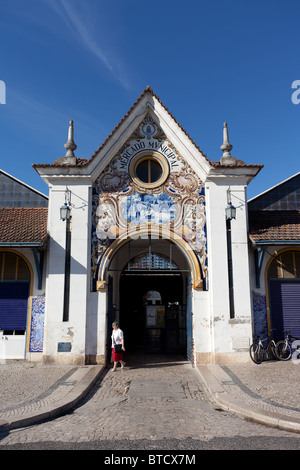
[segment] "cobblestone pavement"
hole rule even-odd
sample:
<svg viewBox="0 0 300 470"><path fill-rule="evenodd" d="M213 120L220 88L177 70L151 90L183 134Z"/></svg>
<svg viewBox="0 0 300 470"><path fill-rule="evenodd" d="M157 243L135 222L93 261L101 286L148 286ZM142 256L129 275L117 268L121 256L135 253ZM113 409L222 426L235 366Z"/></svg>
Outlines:
<svg viewBox="0 0 300 470"><path fill-rule="evenodd" d="M292 361L268 361L258 365L251 362L244 364L209 365L208 369L213 373L229 395L251 406L254 406L269 412L276 412L281 413L288 417L299 419L300 415L299 387L300 381L300 364L296 364Z"/></svg>
<svg viewBox="0 0 300 470"><path fill-rule="evenodd" d="M60 397L69 393L69 389L65 386L59 384L67 383L68 380L75 371L80 368L68 365L57 366L59 365L48 365L46 366L41 363L22 360L16 361L9 361L0 364L0 418L4 419L16 413L20 410L24 411L26 410L40 408L47 406Z"/></svg>
<svg viewBox="0 0 300 470"><path fill-rule="evenodd" d="M96 442L119 444L120 448L124 449L124 441L130 448L130 442L146 442L153 447L164 441L170 443L170 438L175 442L199 441L208 443L211 439L229 439L232 444L238 438L244 440L252 436L264 438L270 437L274 440L289 437L291 433L250 422L230 412L221 410L208 393L196 369L181 358L158 358L149 356L135 362L128 360L129 366L114 372L106 370L84 401L71 413L41 424L11 431L0 440L0 446L27 445L44 442L59 447L62 443L76 445L77 450L86 444ZM292 434L293 442L300 443L300 435ZM67 377L71 370L67 368L60 372L65 372ZM44 383L41 387L41 394L47 389ZM50 383L55 375L54 371Z"/></svg>

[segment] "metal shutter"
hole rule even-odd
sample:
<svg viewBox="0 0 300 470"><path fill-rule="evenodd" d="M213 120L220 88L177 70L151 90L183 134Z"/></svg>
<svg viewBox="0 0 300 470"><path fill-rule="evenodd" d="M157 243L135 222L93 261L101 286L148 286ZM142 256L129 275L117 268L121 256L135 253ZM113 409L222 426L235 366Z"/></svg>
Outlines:
<svg viewBox="0 0 300 470"><path fill-rule="evenodd" d="M269 283L270 301L271 321L271 326L274 330L273 335L276 340L282 339L283 335L282 330L292 330L292 335L300 338L300 281L270 280Z"/></svg>
<svg viewBox="0 0 300 470"><path fill-rule="evenodd" d="M29 282L0 282L0 327L4 330L26 330L27 314L28 302L29 286Z"/></svg>

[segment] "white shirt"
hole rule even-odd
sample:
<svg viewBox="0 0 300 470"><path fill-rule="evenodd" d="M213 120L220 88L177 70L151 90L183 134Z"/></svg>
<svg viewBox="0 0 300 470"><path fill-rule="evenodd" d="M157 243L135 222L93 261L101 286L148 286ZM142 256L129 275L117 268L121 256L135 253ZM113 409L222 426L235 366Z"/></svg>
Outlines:
<svg viewBox="0 0 300 470"><path fill-rule="evenodd" d="M114 347L114 344L122 344L122 340L124 337L123 332L119 327L117 330L113 330L111 338L112 340L112 347Z"/></svg>

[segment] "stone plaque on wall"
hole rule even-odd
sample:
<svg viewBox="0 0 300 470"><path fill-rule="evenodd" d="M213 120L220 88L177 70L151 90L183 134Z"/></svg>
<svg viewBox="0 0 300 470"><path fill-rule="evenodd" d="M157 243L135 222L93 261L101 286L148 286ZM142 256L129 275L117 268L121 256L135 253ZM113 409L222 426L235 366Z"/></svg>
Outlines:
<svg viewBox="0 0 300 470"><path fill-rule="evenodd" d="M241 337L237 338L232 338L232 348L235 350L240 350L245 349L243 350L248 350L250 345L249 342L249 338L247 337Z"/></svg>

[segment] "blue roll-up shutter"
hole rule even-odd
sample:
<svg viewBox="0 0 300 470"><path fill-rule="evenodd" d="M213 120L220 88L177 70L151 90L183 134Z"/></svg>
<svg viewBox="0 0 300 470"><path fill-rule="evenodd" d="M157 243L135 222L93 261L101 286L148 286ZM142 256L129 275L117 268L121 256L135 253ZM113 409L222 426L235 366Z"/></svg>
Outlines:
<svg viewBox="0 0 300 470"><path fill-rule="evenodd" d="M29 287L29 282L0 282L0 327L4 330L26 330Z"/></svg>
<svg viewBox="0 0 300 470"><path fill-rule="evenodd" d="M269 282L270 298L271 320L271 325L273 330L273 335L276 340L283 339L283 330L292 330L292 335L300 338L300 281L270 280Z"/></svg>

